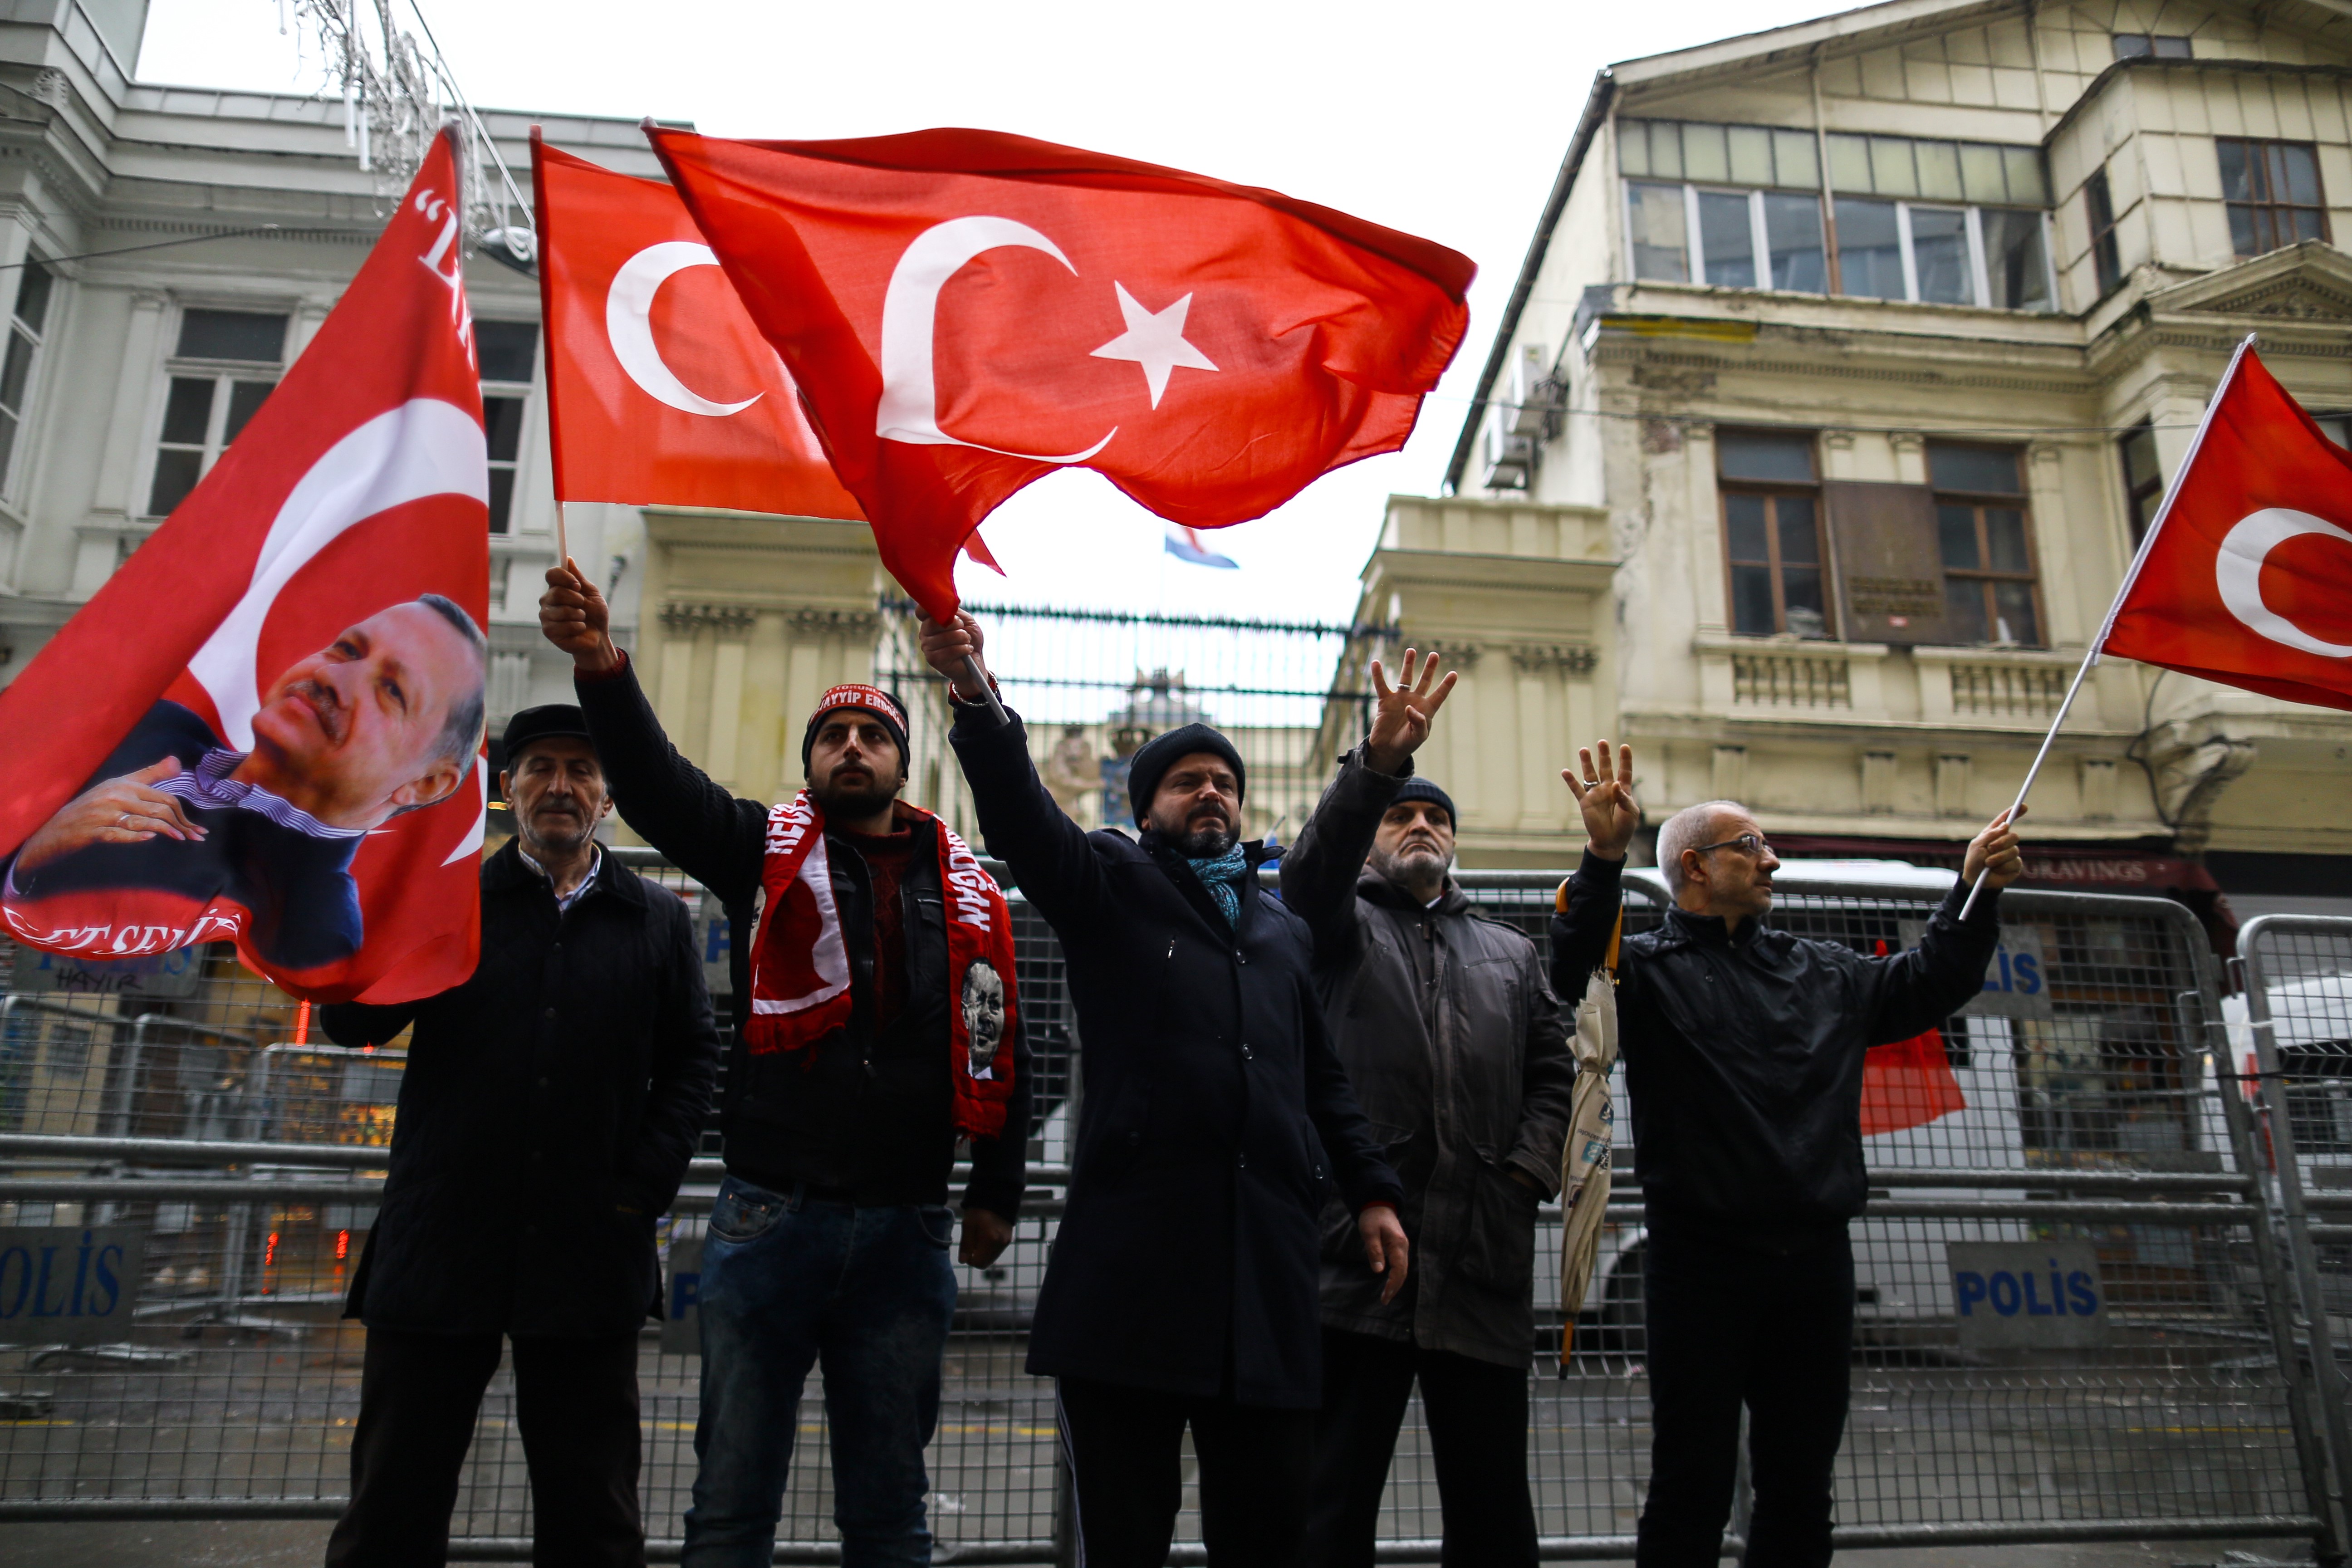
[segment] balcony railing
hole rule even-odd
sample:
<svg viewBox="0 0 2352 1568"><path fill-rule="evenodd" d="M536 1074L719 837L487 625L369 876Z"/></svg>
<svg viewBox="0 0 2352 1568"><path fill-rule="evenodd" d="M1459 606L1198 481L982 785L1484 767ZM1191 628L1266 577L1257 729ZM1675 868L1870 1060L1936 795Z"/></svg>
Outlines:
<svg viewBox="0 0 2352 1568"><path fill-rule="evenodd" d="M1926 726L2032 730L2042 726L2055 713L2080 655L2069 651L1993 647L1920 647L1900 650L1880 644L1735 637L1703 632L1696 641L1705 710L1726 717L1807 719L1874 724L1916 722Z"/></svg>

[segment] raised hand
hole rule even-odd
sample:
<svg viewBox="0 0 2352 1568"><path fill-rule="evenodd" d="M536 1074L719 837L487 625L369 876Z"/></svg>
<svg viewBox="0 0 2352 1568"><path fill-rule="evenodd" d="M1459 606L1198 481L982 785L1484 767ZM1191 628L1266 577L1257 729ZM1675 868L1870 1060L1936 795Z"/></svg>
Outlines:
<svg viewBox="0 0 2352 1568"><path fill-rule="evenodd" d="M958 695L968 702L980 701L984 689L973 679L972 670L979 666L985 637L975 619L960 610L950 624L941 625L924 618L920 623L919 647L928 664L951 682Z"/></svg>
<svg viewBox="0 0 2352 1568"><path fill-rule="evenodd" d="M1606 859L1622 859L1642 817L1633 792L1633 762L1631 745L1619 744L1612 754L1611 742L1604 738L1593 748L1580 748L1578 767L1563 770L1562 776L1580 807L1591 851Z"/></svg>
<svg viewBox="0 0 2352 1568"><path fill-rule="evenodd" d="M609 606L594 583L568 555L562 563L546 570L548 587L539 603L542 634L554 645L572 656L577 669L602 674L618 668L622 658L609 637Z"/></svg>
<svg viewBox="0 0 2352 1568"><path fill-rule="evenodd" d="M183 841L200 841L207 836L205 827L190 819L178 797L149 786L179 774L183 770L177 757L166 756L145 768L94 785L69 802L26 841L16 860L16 870L26 874L66 856L98 844L143 843L160 835Z"/></svg>
<svg viewBox="0 0 2352 1568"><path fill-rule="evenodd" d="M1371 675L1375 696L1375 715L1364 745L1364 761L1377 771L1392 774L1401 771L1406 761L1429 736L1434 716L1458 681L1458 672L1448 672L1441 682L1436 682L1438 661L1434 651L1423 664L1415 649L1406 649L1399 685L1391 688L1380 660L1372 661Z"/></svg>

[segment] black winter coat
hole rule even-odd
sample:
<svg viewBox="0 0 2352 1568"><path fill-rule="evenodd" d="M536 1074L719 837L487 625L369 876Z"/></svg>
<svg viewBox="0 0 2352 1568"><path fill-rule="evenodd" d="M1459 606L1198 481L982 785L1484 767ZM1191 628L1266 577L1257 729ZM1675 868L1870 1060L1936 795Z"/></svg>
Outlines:
<svg viewBox="0 0 2352 1568"><path fill-rule="evenodd" d="M1193 1396L1229 1393L1244 1405L1310 1409L1320 1403L1317 1220L1333 1177L1350 1207L1402 1198L1332 1051L1310 975L1310 940L1303 921L1244 877L1238 928L1230 925L1185 863L1147 831L1140 844L1118 832L1087 833L1065 816L1037 777L1020 721L999 726L984 709L959 706L952 736L990 851L1006 862L1020 890L1059 933L1080 1033L1083 1103L1069 1198L1037 1305L1026 1366L1034 1375L1069 1375Z"/></svg>
<svg viewBox="0 0 2352 1568"><path fill-rule="evenodd" d="M628 1332L659 1309L654 1224L676 1196L709 1109L718 1059L715 1032L686 904L605 855L590 891L560 913L551 884L509 844L483 863L481 961L467 983L425 1000L387 1006L344 1004L322 1009L323 1028L341 1045L384 1044L414 1022L383 1203L352 1286L346 1313L381 1329L583 1338Z"/></svg>
<svg viewBox="0 0 2352 1568"><path fill-rule="evenodd" d="M1989 889L1966 923L1957 918L1969 887L1958 882L1930 921L1918 948L1874 958L1838 943L1802 939L1748 919L1731 935L1721 919L1670 910L1661 929L1626 937L1621 951L1617 996L1621 1049L1627 1067L1638 1176L1652 1224L1698 1226L1732 1236L1767 1237L1835 1229L1862 1211L1868 1194L1859 1114L1866 1048L1909 1038L1939 1026L1979 993L1999 941L1998 896ZM1579 994L1603 955L1616 916L1622 865L1587 853L1567 889L1567 910L1552 917L1552 981L1563 994Z"/></svg>
<svg viewBox="0 0 2352 1568"><path fill-rule="evenodd" d="M1327 1326L1522 1368L1534 1342L1535 1236L1540 1194L1556 1192L1577 1071L1560 1013L1534 943L1517 930L1483 916L1450 879L1434 907L1425 907L1364 865L1382 816L1408 776L1381 773L1352 752L1280 865L1283 900L1314 931L1316 976L1342 1066L1407 1194L1400 1215L1412 1246L1407 1287L1385 1305L1347 1213L1335 1204L1325 1215L1321 1301ZM1521 1172L1540 1192L1511 1178Z"/></svg>

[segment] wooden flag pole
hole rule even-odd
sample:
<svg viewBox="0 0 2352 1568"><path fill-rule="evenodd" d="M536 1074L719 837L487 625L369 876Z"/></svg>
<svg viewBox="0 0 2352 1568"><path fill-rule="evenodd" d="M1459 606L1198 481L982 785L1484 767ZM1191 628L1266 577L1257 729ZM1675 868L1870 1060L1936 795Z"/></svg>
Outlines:
<svg viewBox="0 0 2352 1568"><path fill-rule="evenodd" d="M2148 527L2108 609L2046 733L2005 820L2011 823L2021 809L2057 735L2088 673L2099 663L2105 640L2169 514L2181 487L2191 469L2221 398L2234 380L2244 355L2255 345L2257 334L2249 333L2237 347L2202 415L2189 448L2166 491L2156 517ZM1965 921L1982 890L1987 872L1980 869L1959 915Z"/></svg>
<svg viewBox="0 0 2352 1568"><path fill-rule="evenodd" d="M568 538L563 500L558 497L554 504L555 529L558 562L568 565L571 560L568 545Z"/></svg>

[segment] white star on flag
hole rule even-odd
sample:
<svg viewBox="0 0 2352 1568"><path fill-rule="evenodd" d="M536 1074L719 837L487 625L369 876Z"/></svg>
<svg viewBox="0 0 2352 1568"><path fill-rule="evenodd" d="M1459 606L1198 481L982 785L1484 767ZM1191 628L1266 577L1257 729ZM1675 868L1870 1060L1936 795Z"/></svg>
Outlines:
<svg viewBox="0 0 2352 1568"><path fill-rule="evenodd" d="M1182 335L1192 294L1188 293L1157 314L1147 310L1115 279L1114 286L1128 331L1091 353L1091 357L1138 362L1146 375L1151 405L1157 408L1173 368L1180 366L1213 372L1220 369Z"/></svg>

